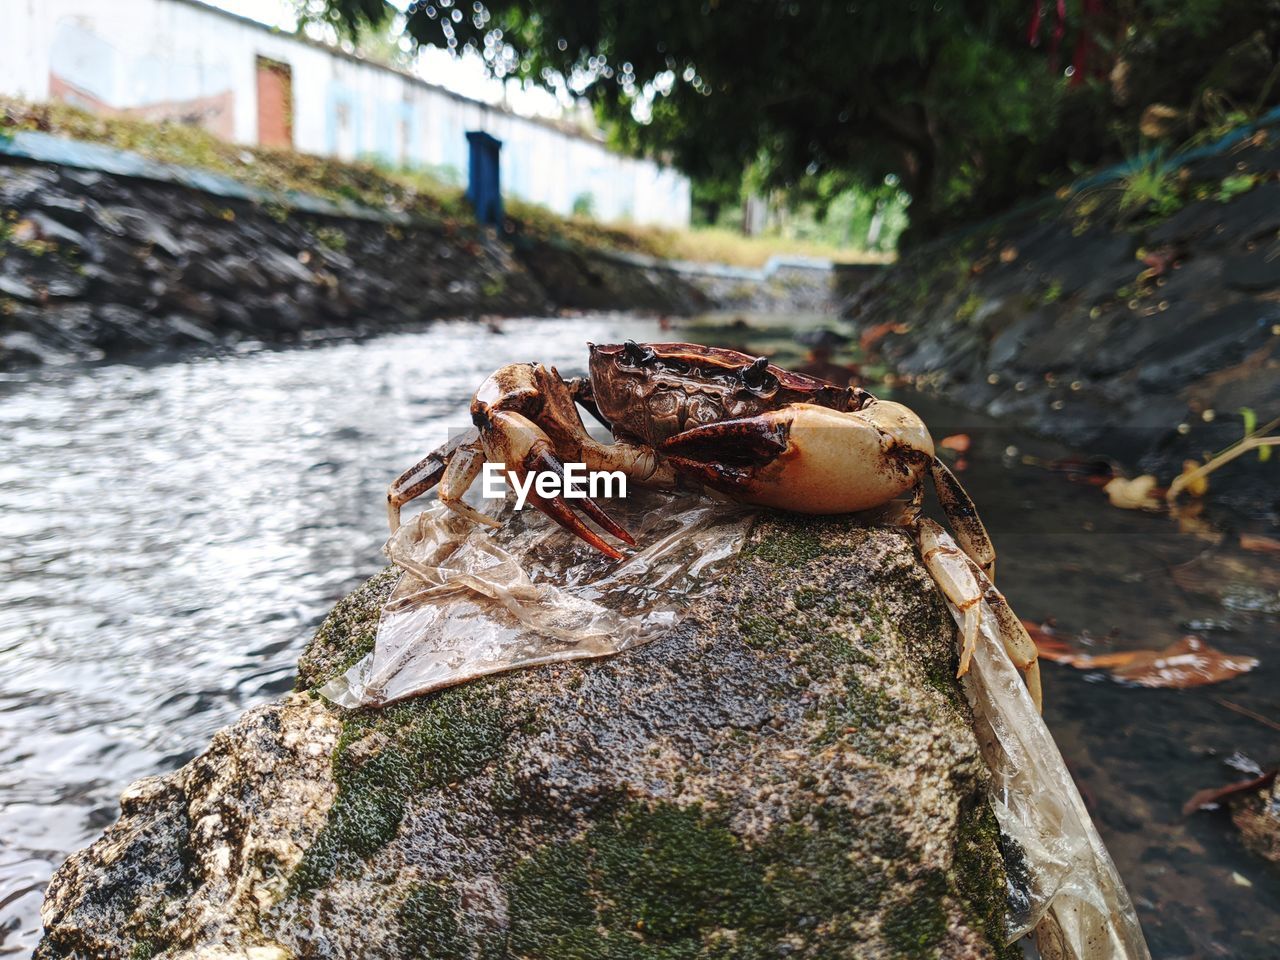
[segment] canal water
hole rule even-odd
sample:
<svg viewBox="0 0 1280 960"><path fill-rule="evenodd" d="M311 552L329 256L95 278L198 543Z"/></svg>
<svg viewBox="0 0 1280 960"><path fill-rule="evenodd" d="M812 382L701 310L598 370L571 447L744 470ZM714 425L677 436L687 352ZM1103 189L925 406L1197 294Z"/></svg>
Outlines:
<svg viewBox="0 0 1280 960"><path fill-rule="evenodd" d="M469 395L487 373L504 362L537 359L581 373L587 341L691 339L797 351L788 328L764 330L741 324L661 331L654 319L601 315L502 322L500 328L445 322L417 332L282 351L246 346L238 353L139 365L112 364L13 378L0 386L0 956L26 956L38 940L41 891L57 864L116 819L118 794L130 780L175 769L200 751L217 728L292 687L295 658L331 603L381 566L386 482L467 420ZM1093 642L1092 652L1165 646L1194 629L1217 647L1262 660L1259 669L1221 685L1188 690L1151 690L1121 686L1103 676L1045 664L1046 715L1138 906L1155 957L1280 956L1280 873L1243 849L1225 816L1179 812L1193 791L1244 777L1243 770L1280 761L1280 737L1239 708L1277 719L1279 580L1275 556L1241 551L1237 537L1186 533L1168 518L1114 509L1098 489L1040 465L1069 453L922 397L903 397L922 411L937 437L964 433L972 441L962 478L982 509L1000 551L1000 583L1021 615Z"/></svg>

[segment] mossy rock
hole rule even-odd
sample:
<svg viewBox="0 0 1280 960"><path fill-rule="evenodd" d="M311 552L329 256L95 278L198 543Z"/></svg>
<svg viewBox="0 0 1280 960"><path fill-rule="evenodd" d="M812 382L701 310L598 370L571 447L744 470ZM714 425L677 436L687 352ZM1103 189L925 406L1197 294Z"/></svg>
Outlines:
<svg viewBox="0 0 1280 960"><path fill-rule="evenodd" d="M158 783L152 803L126 812L101 841L70 859L51 882L41 956L188 955L491 958L582 960L776 957L1017 957L1000 943L1005 883L994 820L984 798L986 775L954 676L954 627L910 540L900 531L863 529L848 521L775 518L759 522L746 549L684 622L650 645L617 656L490 677L375 712L340 712L310 692L367 651L393 572L385 570L337 607L300 660L300 693L248 714L217 742L244 744L245 757L206 756ZM297 730L316 729L326 762L301 764ZM262 820L296 824L286 844L263 843ZM193 809L227 811L214 834L188 814Z"/></svg>

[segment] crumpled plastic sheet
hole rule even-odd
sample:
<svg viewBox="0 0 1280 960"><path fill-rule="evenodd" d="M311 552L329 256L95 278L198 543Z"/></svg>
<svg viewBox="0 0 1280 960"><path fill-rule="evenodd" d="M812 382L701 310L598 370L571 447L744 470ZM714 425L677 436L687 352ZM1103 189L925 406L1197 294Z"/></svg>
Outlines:
<svg viewBox="0 0 1280 960"><path fill-rule="evenodd" d="M1043 960L1150 960L1150 955L1131 900L1050 733L1030 697L1019 670L1014 666L999 638L996 618L984 600L980 637L963 685L974 714L976 735L991 774L990 800L1004 837L1022 852L1026 882L1011 885L1009 892L1008 934L1010 941L1033 931ZM958 625L961 613L949 604Z"/></svg>
<svg viewBox="0 0 1280 960"><path fill-rule="evenodd" d="M437 503L404 524L388 541L384 552L405 571L382 611L373 652L319 692L335 703L348 708L378 706L500 671L616 653L655 638L670 628L719 568L740 551L754 517L740 505L696 495L636 490L627 499L609 501L609 511L633 536L639 546L619 562L606 558L531 508L516 512L509 503L497 517L502 526L492 529L473 524Z"/></svg>

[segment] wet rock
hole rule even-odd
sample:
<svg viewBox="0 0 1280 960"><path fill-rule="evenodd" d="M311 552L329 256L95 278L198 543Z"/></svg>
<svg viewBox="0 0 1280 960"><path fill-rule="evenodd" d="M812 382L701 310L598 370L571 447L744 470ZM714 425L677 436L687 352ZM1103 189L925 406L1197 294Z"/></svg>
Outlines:
<svg viewBox="0 0 1280 960"><path fill-rule="evenodd" d="M47 931L38 956L139 957L185 946L241 942L240 921L281 897L306 850L322 829L337 792L329 773L332 752L342 728L339 721L306 695L298 694L252 712L215 736L206 752L179 771L134 782L121 797L121 820L93 846L65 863L41 908Z"/></svg>
<svg viewBox="0 0 1280 960"><path fill-rule="evenodd" d="M299 694L249 713L188 767L129 789L118 824L54 875L43 914L48 929L36 957L101 956L624 957L1016 957L999 943L1006 880L984 791L986 775L955 679L954 625L905 534L837 521L762 520L747 548L686 621L649 645L611 658L503 674L369 713L343 713L306 693L369 650L379 605L394 580L385 572L338 605L301 658Z"/></svg>
<svg viewBox="0 0 1280 960"><path fill-rule="evenodd" d="M1225 269L1223 279L1228 286L1234 289L1249 292L1257 292L1267 290L1280 286L1280 244L1272 243L1260 246L1244 256L1235 258L1228 262Z"/></svg>
<svg viewBox="0 0 1280 960"><path fill-rule="evenodd" d="M1233 822L1240 831L1243 842L1251 851L1275 865L1280 866L1280 780L1273 779L1270 785L1252 794L1230 800L1231 815Z"/></svg>

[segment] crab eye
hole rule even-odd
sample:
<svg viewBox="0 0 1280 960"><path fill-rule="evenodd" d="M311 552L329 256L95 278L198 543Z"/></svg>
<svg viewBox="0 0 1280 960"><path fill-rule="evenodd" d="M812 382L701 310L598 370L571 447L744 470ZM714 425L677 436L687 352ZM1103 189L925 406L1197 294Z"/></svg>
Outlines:
<svg viewBox="0 0 1280 960"><path fill-rule="evenodd" d="M743 383L750 388L757 389L764 387L770 378L767 372L768 362L768 357L759 357L753 363L742 368L740 373Z"/></svg>
<svg viewBox="0 0 1280 960"><path fill-rule="evenodd" d="M642 347L633 340L627 340L624 344L624 358L631 365L638 366L652 361L656 356L655 352L649 347Z"/></svg>

